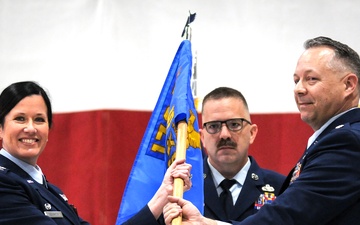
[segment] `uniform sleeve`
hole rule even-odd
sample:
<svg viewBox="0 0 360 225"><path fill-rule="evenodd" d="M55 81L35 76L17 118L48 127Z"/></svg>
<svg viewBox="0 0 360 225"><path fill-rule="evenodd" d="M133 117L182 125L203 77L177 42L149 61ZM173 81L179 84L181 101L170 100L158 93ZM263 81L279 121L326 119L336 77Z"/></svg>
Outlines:
<svg viewBox="0 0 360 225"><path fill-rule="evenodd" d="M348 215L352 215L351 220L360 219L360 214L358 213L360 194L360 166L357 165L360 160L359 140L360 132L348 129L339 129L331 132L318 141L308 153L302 165L302 169L299 176L272 204L263 206L256 215L249 217L242 222L233 222L233 224L240 225L251 225L256 224L267 225L271 225L275 224L279 225L298 224L315 225L330 224L352 224L342 222L350 220ZM336 223L335 221L341 221Z"/></svg>
<svg viewBox="0 0 360 225"><path fill-rule="evenodd" d="M154 225L165 224L160 222L163 221L163 217L161 216L158 222L154 216L151 212L148 206L146 205L136 214L124 223L121 225Z"/></svg>

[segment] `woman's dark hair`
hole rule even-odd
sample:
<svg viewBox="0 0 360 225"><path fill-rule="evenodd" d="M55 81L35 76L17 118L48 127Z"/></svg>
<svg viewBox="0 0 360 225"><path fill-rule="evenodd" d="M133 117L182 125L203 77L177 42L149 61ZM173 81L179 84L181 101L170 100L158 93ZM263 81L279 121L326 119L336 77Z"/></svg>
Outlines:
<svg viewBox="0 0 360 225"><path fill-rule="evenodd" d="M3 128L4 124L4 121L7 114L24 98L28 96L35 95L41 95L43 98L47 107L47 115L50 129L52 125L52 112L51 103L49 98L45 90L36 83L31 81L25 81L21 82L14 83L4 89L0 95L0 123Z"/></svg>

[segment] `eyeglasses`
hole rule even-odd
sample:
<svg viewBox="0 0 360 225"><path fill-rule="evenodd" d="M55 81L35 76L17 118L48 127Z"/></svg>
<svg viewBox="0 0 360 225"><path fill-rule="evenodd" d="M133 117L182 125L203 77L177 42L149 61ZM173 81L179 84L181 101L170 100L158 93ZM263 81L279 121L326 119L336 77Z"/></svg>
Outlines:
<svg viewBox="0 0 360 225"><path fill-rule="evenodd" d="M244 121L251 125L252 123L249 121L243 118L234 118L232 119L231 119L223 121L212 121L204 123L203 126L209 134L214 134L220 132L220 131L222 128L222 124L225 123L227 128L231 131L240 131L243 127L243 121Z"/></svg>

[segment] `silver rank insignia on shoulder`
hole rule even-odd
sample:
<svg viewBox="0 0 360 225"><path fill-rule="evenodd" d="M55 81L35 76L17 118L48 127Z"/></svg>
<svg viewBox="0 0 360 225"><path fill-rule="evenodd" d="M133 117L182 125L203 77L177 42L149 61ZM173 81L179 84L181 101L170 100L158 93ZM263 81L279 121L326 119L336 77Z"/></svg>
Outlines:
<svg viewBox="0 0 360 225"><path fill-rule="evenodd" d="M345 125L341 124L343 125L339 125L334 128L337 129L344 127L343 126Z"/></svg>
<svg viewBox="0 0 360 225"><path fill-rule="evenodd" d="M5 171L7 169L5 167L1 166L0 167L0 171Z"/></svg>
<svg viewBox="0 0 360 225"><path fill-rule="evenodd" d="M68 202L68 199L65 194L59 194L64 200L64 201Z"/></svg>
<svg viewBox="0 0 360 225"><path fill-rule="evenodd" d="M275 190L273 187L268 184L266 184L266 185L262 187L262 190L265 192L274 192Z"/></svg>

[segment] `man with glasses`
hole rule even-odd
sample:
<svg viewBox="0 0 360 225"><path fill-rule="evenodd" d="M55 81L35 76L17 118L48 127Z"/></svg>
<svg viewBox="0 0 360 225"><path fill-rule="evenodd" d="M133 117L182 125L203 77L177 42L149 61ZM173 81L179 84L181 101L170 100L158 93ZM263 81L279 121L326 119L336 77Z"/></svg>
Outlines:
<svg viewBox="0 0 360 225"><path fill-rule="evenodd" d="M269 204L276 198L286 177L273 171L260 168L252 156L248 156L248 149L255 139L258 129L257 125L251 122L248 106L244 96L238 91L234 89L226 87L219 87L210 92L204 97L202 105L202 115L203 129L200 129L202 144L206 153L204 160L204 214L206 217L222 221L232 220L241 221L251 215L255 214L265 204ZM167 198L155 196L146 207L125 223L126 225L133 224L139 225L164 224L163 218L154 212L162 211L162 207L167 203ZM163 183L172 185L171 173L166 172ZM163 184L156 193L166 193L165 188L171 189L173 187L167 187ZM184 180L188 182L188 177L184 177L186 171L184 166L181 174ZM156 205L150 203L156 201ZM172 165L172 170L176 167Z"/></svg>
<svg viewBox="0 0 360 225"><path fill-rule="evenodd" d="M204 215L209 218L223 221L230 220L240 221L255 213L261 208L263 204L267 204L274 200L278 194L285 177L273 171L260 168L253 157L248 155L248 151L250 146L254 141L258 131L258 126L252 123L251 120L247 102L243 95L237 90L227 87L219 87L210 92L204 97L202 105L202 115L203 129L201 129L201 140L207 155L204 161ZM222 182L231 181L229 191L231 196L233 207L222 204L222 195L227 191Z"/></svg>

